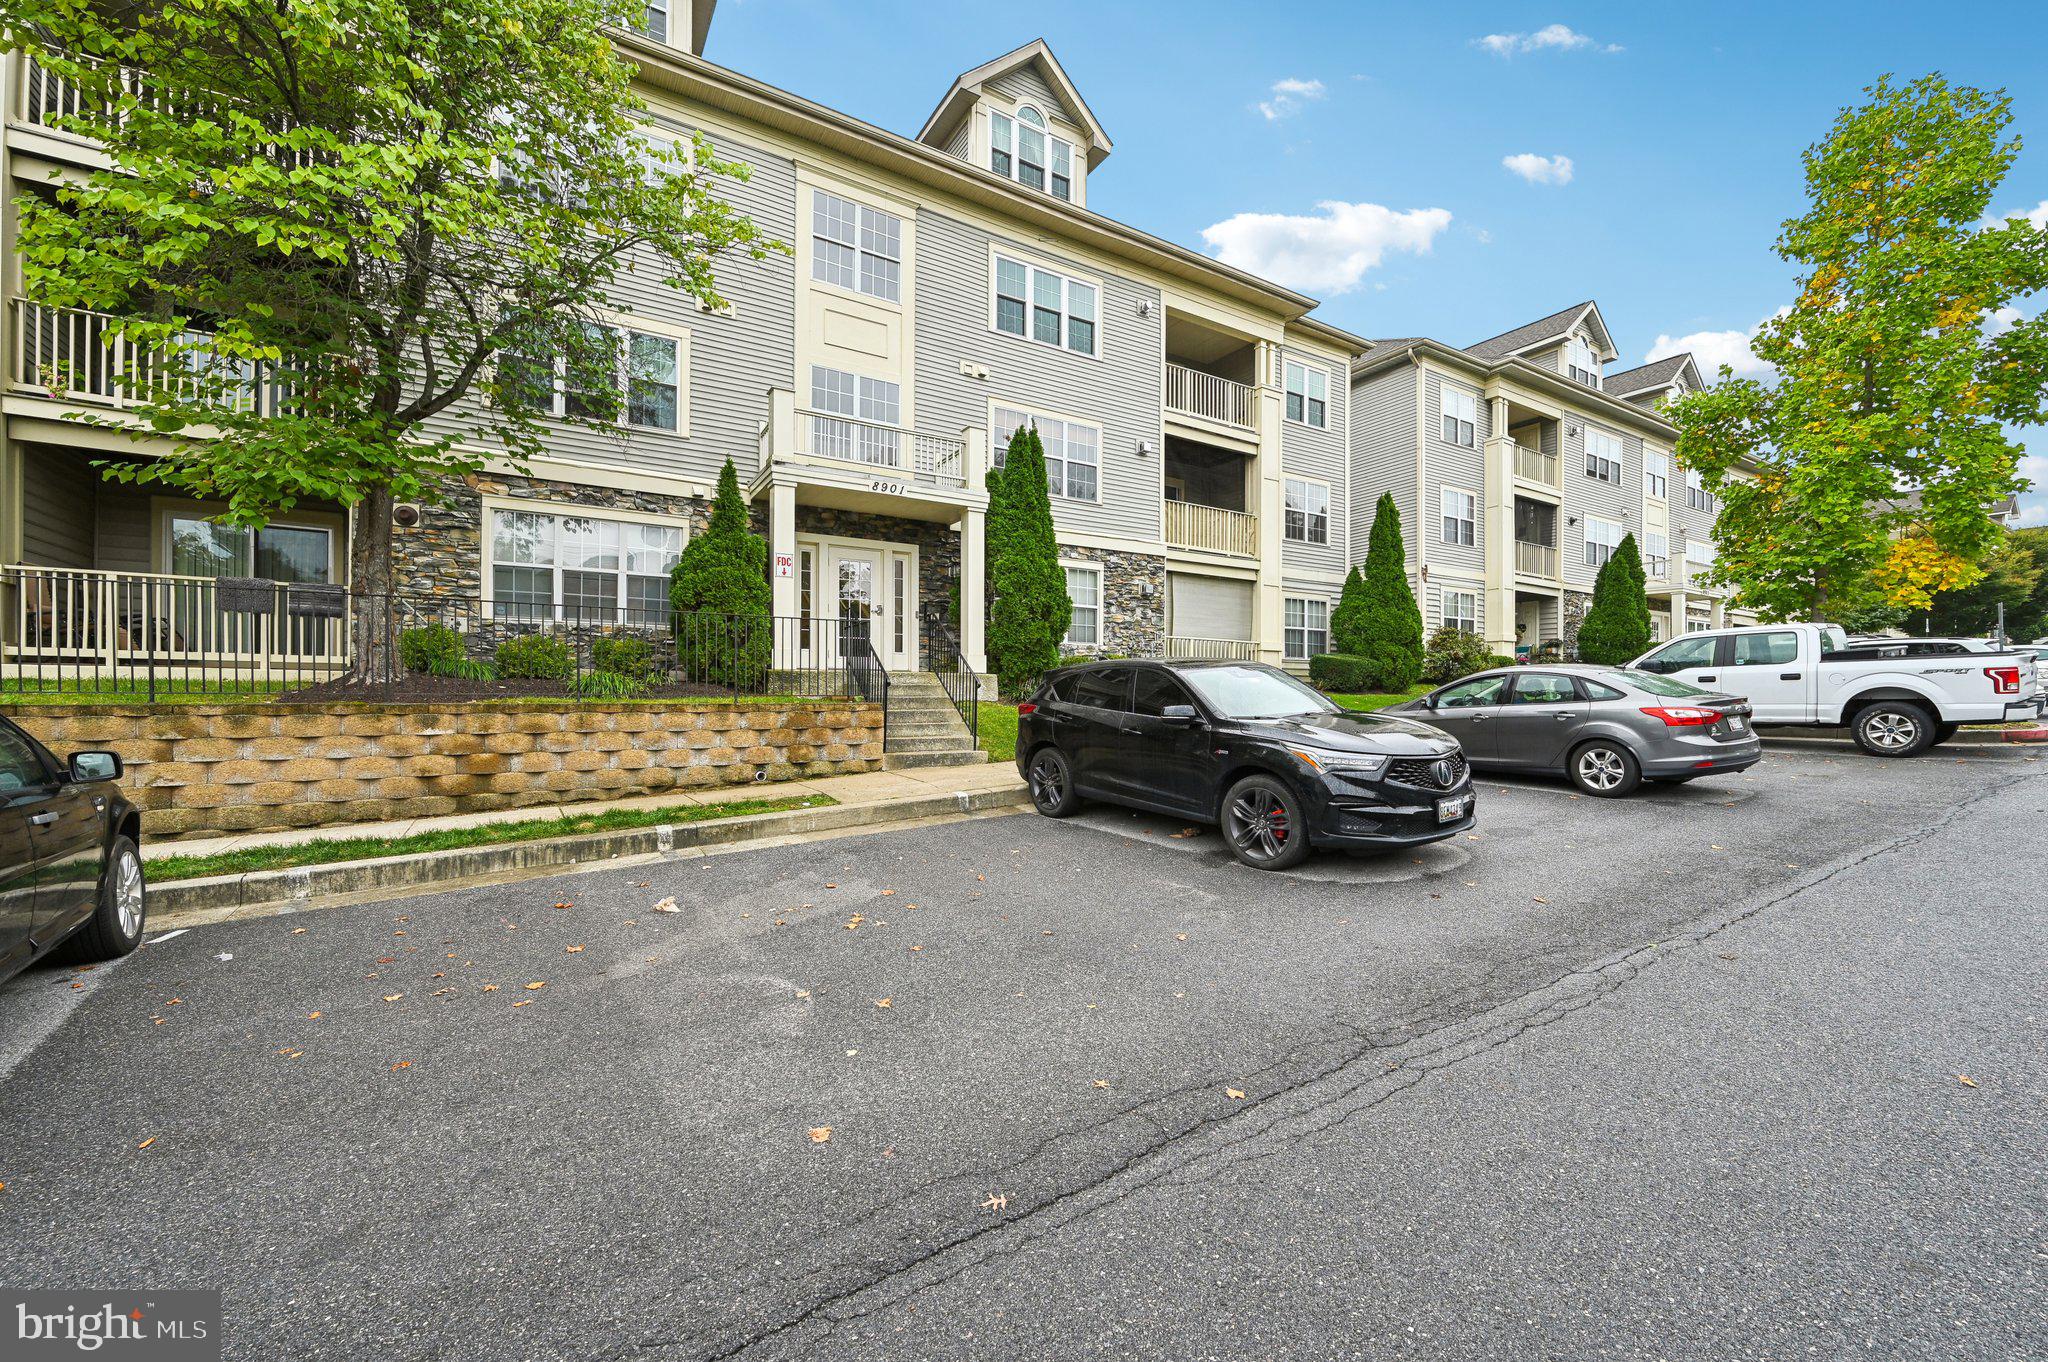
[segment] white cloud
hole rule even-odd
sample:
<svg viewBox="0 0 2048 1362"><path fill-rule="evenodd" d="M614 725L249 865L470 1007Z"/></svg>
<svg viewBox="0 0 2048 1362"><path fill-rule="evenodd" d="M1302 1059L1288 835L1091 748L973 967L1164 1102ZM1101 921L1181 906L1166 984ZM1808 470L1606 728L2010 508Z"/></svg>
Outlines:
<svg viewBox="0 0 2048 1362"><path fill-rule="evenodd" d="M1994 337L2011 330L2013 326L2025 319L2025 314L2016 308L2003 307L1985 314L1982 327L1987 334Z"/></svg>
<svg viewBox="0 0 2048 1362"><path fill-rule="evenodd" d="M1610 53L1618 53L1624 50L1619 44L1601 43L1560 23L1552 23L1532 33L1495 33L1473 40L1474 44L1502 58L1546 50L1566 51L1587 49Z"/></svg>
<svg viewBox="0 0 2048 1362"><path fill-rule="evenodd" d="M2033 227L2048 229L2048 198L2029 210L2016 210L2006 215L2010 217L2024 217Z"/></svg>
<svg viewBox="0 0 2048 1362"><path fill-rule="evenodd" d="M1545 156L1533 153L1521 153L1502 157L1502 165L1512 173L1533 184L1568 184L1573 177L1574 164L1571 158L1563 155Z"/></svg>
<svg viewBox="0 0 2048 1362"><path fill-rule="evenodd" d="M2031 527L2048 526L2048 501L2041 501L2030 505L2022 504L2018 524L2023 527Z"/></svg>
<svg viewBox="0 0 2048 1362"><path fill-rule="evenodd" d="M1297 289L1326 295L1341 294L1358 286L1365 272L1378 266L1388 252L1427 254L1435 238L1449 227L1453 214L1441 208L1395 210L1376 204L1321 201L1313 215L1240 213L1202 230L1203 239L1219 261Z"/></svg>
<svg viewBox="0 0 2048 1362"><path fill-rule="evenodd" d="M1319 79L1286 78L1275 82L1271 87L1269 99L1256 104L1257 111L1269 121L1277 121L1298 114L1306 103L1322 100L1328 91Z"/></svg>
<svg viewBox="0 0 2048 1362"><path fill-rule="evenodd" d="M1710 383L1716 381L1723 365L1730 366L1735 377L1767 380L1775 374L1775 368L1753 353L1749 345L1763 325L1762 321L1745 330L1702 331L1676 337L1661 333L1644 357L1644 363L1681 353L1692 353L1704 379ZM1790 308L1781 308L1776 315L1784 315Z"/></svg>

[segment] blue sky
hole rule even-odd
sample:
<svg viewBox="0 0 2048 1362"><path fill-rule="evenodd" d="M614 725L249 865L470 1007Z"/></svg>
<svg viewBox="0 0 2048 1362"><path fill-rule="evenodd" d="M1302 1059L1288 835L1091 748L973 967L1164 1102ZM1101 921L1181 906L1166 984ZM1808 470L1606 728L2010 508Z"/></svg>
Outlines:
<svg viewBox="0 0 2048 1362"><path fill-rule="evenodd" d="M1371 338L1423 334L1466 345L1588 297L1598 299L1626 365L1684 339L1708 367L1744 356L1740 337L1789 298L1791 269L1770 251L1779 223L1802 206L1799 154L1876 76L1940 70L1952 80L2010 91L2025 148L1993 209L2048 216L2048 6L2041 3L1725 3L1678 5L1071 3L1061 0L1014 6L831 0L723 0L706 57L896 131L913 135L956 74L1037 37L1046 38L1117 146L1089 183L1089 206L1156 234L1260 270L1324 299L1319 316ZM2024 470L2038 485L2024 500L2032 523L2048 523L2048 431L2033 429Z"/></svg>

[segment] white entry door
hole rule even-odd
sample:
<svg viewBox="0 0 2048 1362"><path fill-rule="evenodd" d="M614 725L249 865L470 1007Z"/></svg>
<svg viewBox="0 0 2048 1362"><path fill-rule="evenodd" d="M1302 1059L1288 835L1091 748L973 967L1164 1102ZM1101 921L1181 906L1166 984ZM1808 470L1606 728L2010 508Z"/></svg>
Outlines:
<svg viewBox="0 0 2048 1362"><path fill-rule="evenodd" d="M865 639L888 670L915 669L918 640L915 594L916 553L880 545L829 542L822 547L824 568L819 617L839 621L825 630L827 637L853 648Z"/></svg>

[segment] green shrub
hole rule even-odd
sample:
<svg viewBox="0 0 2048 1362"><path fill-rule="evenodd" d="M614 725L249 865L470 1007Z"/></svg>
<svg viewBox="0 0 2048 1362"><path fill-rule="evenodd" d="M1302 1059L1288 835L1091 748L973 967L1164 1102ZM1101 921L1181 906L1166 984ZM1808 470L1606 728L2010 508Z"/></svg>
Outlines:
<svg viewBox="0 0 2048 1362"><path fill-rule="evenodd" d="M1422 616L1409 584L1399 513L1390 492L1380 498L1371 530L1367 557L1356 593L1349 577L1333 623L1333 642L1341 652L1369 660L1372 671L1368 690L1393 694L1411 688L1420 677L1423 660Z"/></svg>
<svg viewBox="0 0 2048 1362"><path fill-rule="evenodd" d="M1484 669L1492 669L1519 665L1516 657L1495 653L1489 655Z"/></svg>
<svg viewBox="0 0 2048 1362"><path fill-rule="evenodd" d="M398 648L401 664L407 671L444 675L450 674L447 667L465 657L464 643L461 635L446 625L436 623L404 630L399 634Z"/></svg>
<svg viewBox="0 0 2048 1362"><path fill-rule="evenodd" d="M644 693L644 685L638 678L603 669L581 674L575 681L575 689L578 694L587 698L620 700L634 698Z"/></svg>
<svg viewBox="0 0 2048 1362"><path fill-rule="evenodd" d="M654 649L649 640L638 635L613 635L595 638L591 644L591 660L593 668L600 673L612 673L625 678L646 678L655 668Z"/></svg>
<svg viewBox="0 0 2048 1362"><path fill-rule="evenodd" d="M497 671L491 664L466 657L460 657L436 666L432 674L438 676L480 682L496 680Z"/></svg>
<svg viewBox="0 0 2048 1362"><path fill-rule="evenodd" d="M1499 662L1478 634L1450 627L1441 627L1428 639L1421 679L1433 686L1446 684L1498 665L1511 665L1512 661Z"/></svg>
<svg viewBox="0 0 2048 1362"><path fill-rule="evenodd" d="M1644 570L1633 533L1625 537L1597 574L1592 601L1575 637L1576 649L1581 661L1619 666L1646 652L1652 640Z"/></svg>
<svg viewBox="0 0 2048 1362"><path fill-rule="evenodd" d="M1309 660L1310 681L1319 689L1337 694L1371 693L1377 691L1378 668L1371 659L1349 654L1333 653L1312 656Z"/></svg>
<svg viewBox="0 0 2048 1362"><path fill-rule="evenodd" d="M743 690L758 690L768 675L773 652L772 590L766 576L767 541L752 532L734 466L729 458L722 469L708 527L689 541L672 572L670 596L675 609L678 653L685 674L690 680Z"/></svg>
<svg viewBox="0 0 2048 1362"><path fill-rule="evenodd" d="M1003 467L989 475L989 506L985 524L985 558L988 589L992 597L986 627L987 660L1003 695L1019 695L1058 660L1060 642L1068 630L1072 611L1052 522L1043 447L1036 428L1023 425L1014 433L1005 452Z"/></svg>
<svg viewBox="0 0 2048 1362"><path fill-rule="evenodd" d="M504 679L569 680L573 671L572 659L566 641L553 635L533 634L507 638L498 645L496 652L496 672Z"/></svg>

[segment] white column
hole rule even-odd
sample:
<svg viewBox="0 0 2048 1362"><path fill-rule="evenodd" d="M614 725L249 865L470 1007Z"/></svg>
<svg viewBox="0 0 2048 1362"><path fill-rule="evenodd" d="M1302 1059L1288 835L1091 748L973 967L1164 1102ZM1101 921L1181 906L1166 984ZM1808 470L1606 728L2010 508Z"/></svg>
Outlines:
<svg viewBox="0 0 2048 1362"><path fill-rule="evenodd" d="M773 483L769 491L769 539L771 570L772 612L776 619L776 634L780 649L793 655L797 648L799 633L793 621L801 612L796 539L796 489L794 484ZM793 656L783 659L781 666L792 666L796 663Z"/></svg>
<svg viewBox="0 0 2048 1362"><path fill-rule="evenodd" d="M1255 479L1259 573L1253 604L1253 641L1256 659L1277 666L1284 660L1284 606L1282 549L1284 480L1281 452L1283 407L1281 394L1272 384L1274 358L1271 345L1262 341L1257 349L1258 383L1254 395L1259 442Z"/></svg>
<svg viewBox="0 0 2048 1362"><path fill-rule="evenodd" d="M1489 400L1490 428L1483 455L1484 482L1481 527L1485 583L1482 628L1490 649L1513 657L1517 640L1513 477L1515 452L1507 436L1508 402L1503 396ZM1422 516L1417 533L1426 535L1433 527L1428 516Z"/></svg>
<svg viewBox="0 0 2048 1362"><path fill-rule="evenodd" d="M985 639L985 510L968 508L962 511L959 574L959 636L962 659L971 670L978 674L986 674Z"/></svg>

